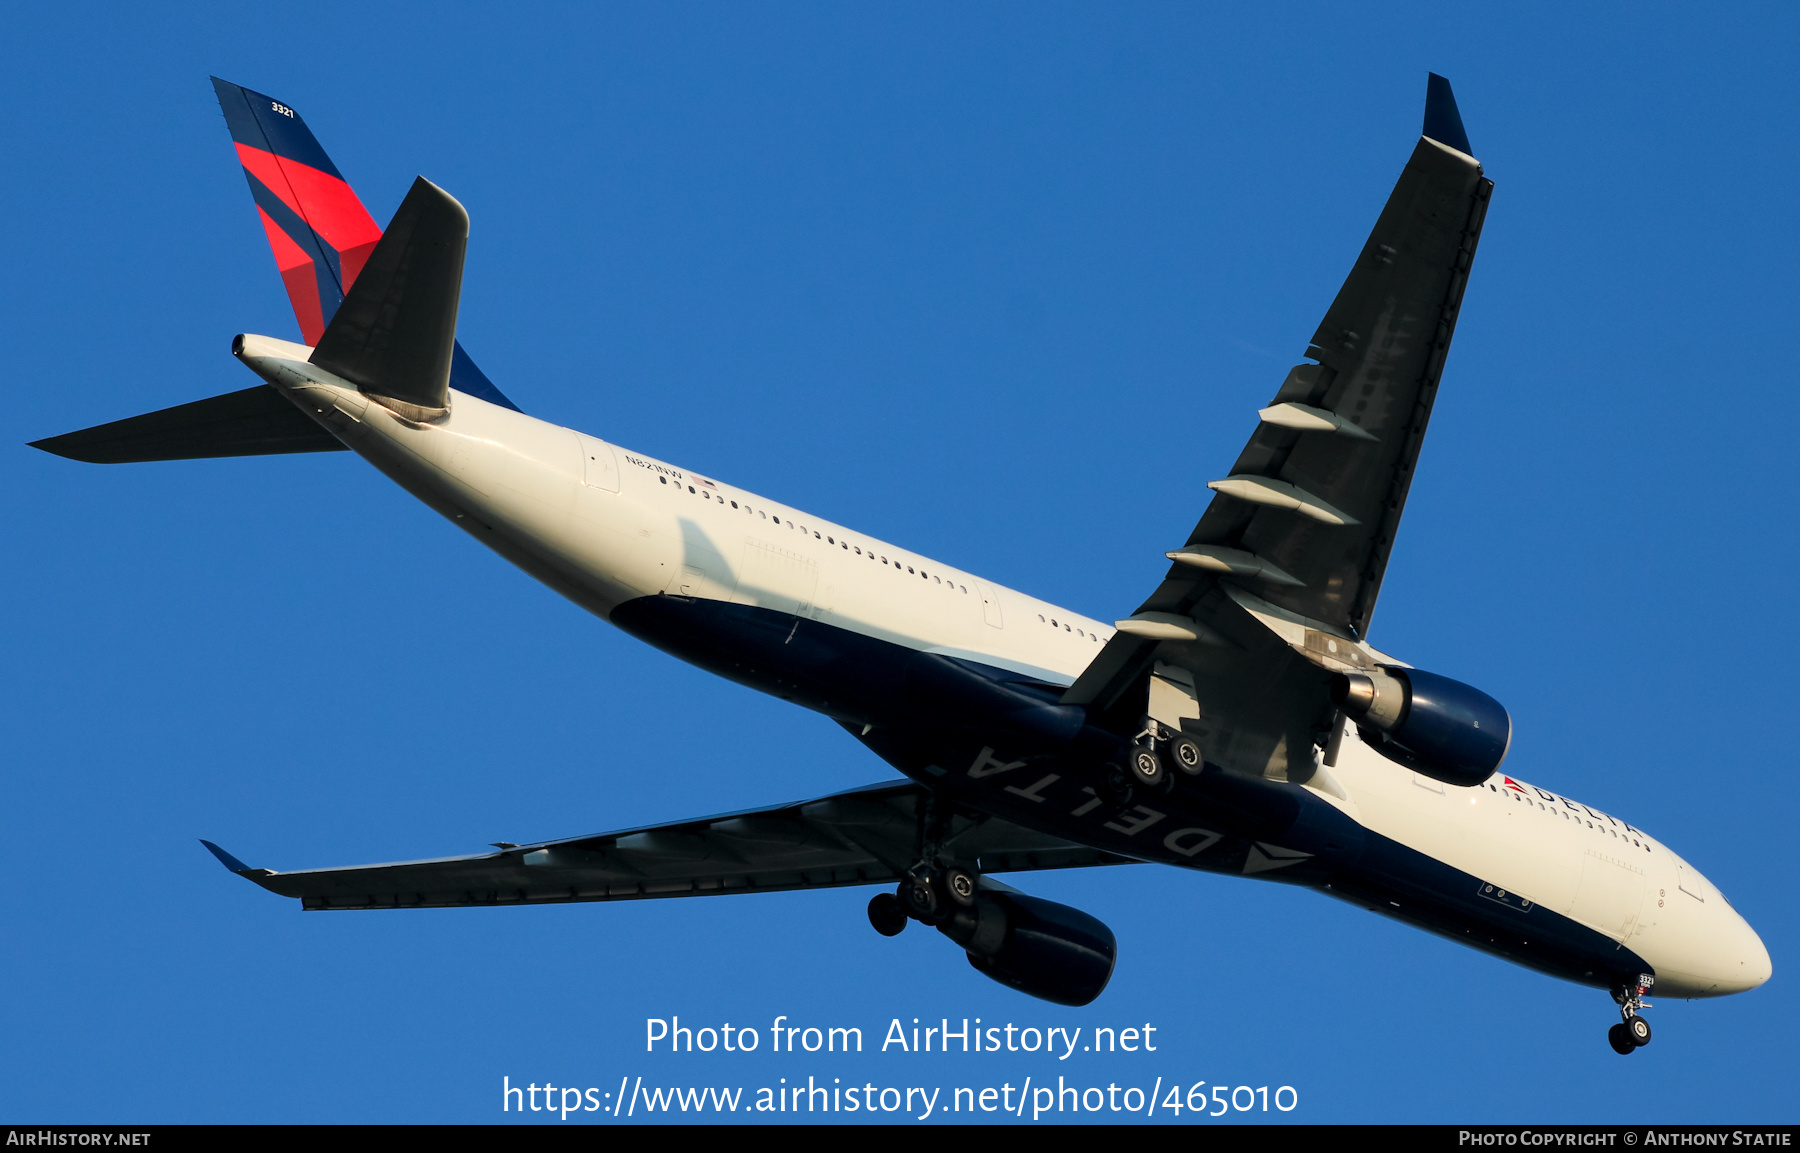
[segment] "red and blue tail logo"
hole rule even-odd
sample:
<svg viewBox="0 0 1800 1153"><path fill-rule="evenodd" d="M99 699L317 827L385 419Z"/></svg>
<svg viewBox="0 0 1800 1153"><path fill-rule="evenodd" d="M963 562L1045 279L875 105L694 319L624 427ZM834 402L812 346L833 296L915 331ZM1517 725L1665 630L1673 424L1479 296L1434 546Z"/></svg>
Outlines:
<svg viewBox="0 0 1800 1153"><path fill-rule="evenodd" d="M213 77L214 87L305 343L316 344L383 233L296 111L284 102ZM456 343L449 385L457 390L518 410L495 386Z"/></svg>

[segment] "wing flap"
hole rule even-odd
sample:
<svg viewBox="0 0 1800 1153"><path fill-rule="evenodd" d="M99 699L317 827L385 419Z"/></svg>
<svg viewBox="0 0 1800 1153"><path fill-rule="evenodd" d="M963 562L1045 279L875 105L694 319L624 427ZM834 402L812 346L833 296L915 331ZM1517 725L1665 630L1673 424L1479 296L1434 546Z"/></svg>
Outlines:
<svg viewBox="0 0 1800 1153"><path fill-rule="evenodd" d="M909 781L871 786L809 802L571 839L505 847L494 853L387 864L282 872L251 868L209 842L207 847L232 871L279 895L299 899L307 910L412 908L612 901L898 883L909 864L924 798L923 788ZM973 813L954 816L941 845L950 858L977 863L984 873L1125 863L1126 859Z"/></svg>

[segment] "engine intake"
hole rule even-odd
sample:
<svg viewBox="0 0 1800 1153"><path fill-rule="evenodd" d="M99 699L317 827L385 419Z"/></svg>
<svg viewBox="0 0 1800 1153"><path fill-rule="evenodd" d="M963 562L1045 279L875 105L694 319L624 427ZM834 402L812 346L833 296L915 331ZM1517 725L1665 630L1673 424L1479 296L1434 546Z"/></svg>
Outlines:
<svg viewBox="0 0 1800 1153"><path fill-rule="evenodd" d="M1096 999L1108 984L1116 959L1116 938L1105 924L1078 909L1015 892L983 890L972 908L961 908L938 928L966 950L971 966L996 981L1034 997L1069 1006L1084 1006Z"/></svg>
<svg viewBox="0 0 1800 1153"><path fill-rule="evenodd" d="M1388 758L1430 778L1469 788L1485 782L1504 760L1510 745L1511 723L1507 711L1496 700L1472 686L1438 675L1414 669L1389 668L1365 673L1350 673L1339 678L1334 690L1334 702L1358 725L1367 743Z"/></svg>

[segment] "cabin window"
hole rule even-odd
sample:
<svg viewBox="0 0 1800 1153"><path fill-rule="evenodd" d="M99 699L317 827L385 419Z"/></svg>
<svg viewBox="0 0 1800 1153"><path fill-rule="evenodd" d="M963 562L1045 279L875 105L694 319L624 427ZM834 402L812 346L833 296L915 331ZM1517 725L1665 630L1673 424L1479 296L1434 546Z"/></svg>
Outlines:
<svg viewBox="0 0 1800 1153"><path fill-rule="evenodd" d="M907 566L907 570L909 574L915 572L913 566Z"/></svg>
<svg viewBox="0 0 1800 1153"><path fill-rule="evenodd" d="M732 501L730 503L731 507L735 509L739 507L738 502Z"/></svg>
<svg viewBox="0 0 1800 1153"><path fill-rule="evenodd" d="M692 485L687 486L687 490L690 494L694 494L696 490Z"/></svg>
<svg viewBox="0 0 1800 1153"><path fill-rule="evenodd" d="M778 524L781 523L779 517L777 516L773 518L774 522Z"/></svg>
<svg viewBox="0 0 1800 1153"><path fill-rule="evenodd" d="M667 485L668 481L666 476L659 476L659 480L662 484Z"/></svg>

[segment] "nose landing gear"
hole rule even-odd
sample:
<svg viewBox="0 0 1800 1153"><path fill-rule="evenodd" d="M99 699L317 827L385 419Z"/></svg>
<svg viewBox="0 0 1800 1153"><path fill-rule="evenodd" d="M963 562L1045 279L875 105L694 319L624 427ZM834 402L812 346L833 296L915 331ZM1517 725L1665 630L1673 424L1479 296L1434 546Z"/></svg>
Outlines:
<svg viewBox="0 0 1800 1153"><path fill-rule="evenodd" d="M1635 985L1621 987L1613 991L1613 999L1619 1004L1622 1020L1608 1030L1608 1041L1615 1052L1625 1056L1650 1042L1652 1034L1647 1021L1638 1012L1651 1006L1644 999L1655 981L1651 974L1640 974Z"/></svg>

